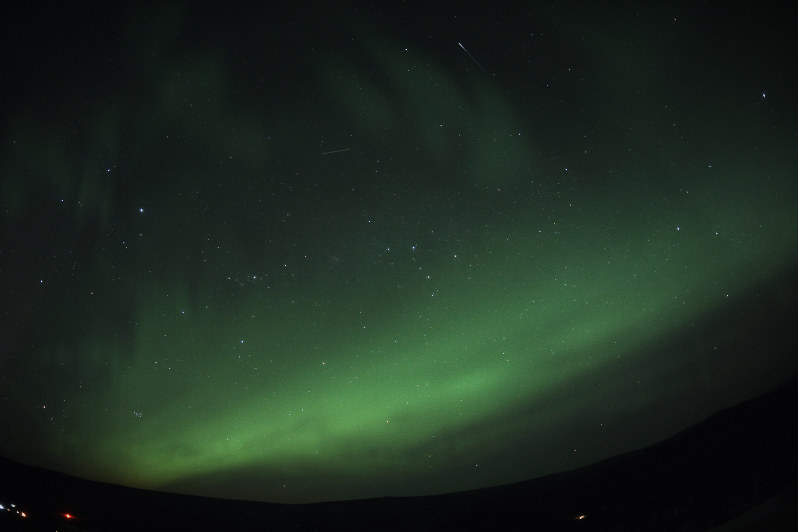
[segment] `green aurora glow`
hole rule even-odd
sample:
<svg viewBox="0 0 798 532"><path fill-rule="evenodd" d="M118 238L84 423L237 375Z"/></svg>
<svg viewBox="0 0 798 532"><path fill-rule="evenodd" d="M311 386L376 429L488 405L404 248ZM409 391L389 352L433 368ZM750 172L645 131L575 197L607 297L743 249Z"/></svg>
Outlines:
<svg viewBox="0 0 798 532"><path fill-rule="evenodd" d="M1 454L88 477L150 488L288 502L451 491L520 480L575 467L649 444L777 382L796 362L782 355L740 350L741 343L768 319L757 308L780 315L768 283L790 271L798 257L794 127L787 136L779 99L793 99L768 77L778 61L759 66L762 86L748 86L743 66L720 63L716 80L701 75L708 61L683 43L708 47L697 16L679 12L678 35L657 43L623 24L563 23L556 10L525 18L507 31L509 55L500 55L485 35L468 41L485 74L441 30L429 44L418 39L428 28L404 28L340 14L334 34L309 13L294 14L286 29L257 33L237 14L223 16L246 37L234 37L197 13L171 10L132 17L118 28L124 46L94 52L111 56L114 70L92 71L95 56L80 55L78 66L58 71L46 105L30 95L6 115L2 148L2 361L0 414L9 429ZM645 18L653 29L668 25L653 11ZM364 36L353 43L334 38L339 32ZM530 41L524 23L543 35ZM586 40L572 39L589 24Z"/></svg>

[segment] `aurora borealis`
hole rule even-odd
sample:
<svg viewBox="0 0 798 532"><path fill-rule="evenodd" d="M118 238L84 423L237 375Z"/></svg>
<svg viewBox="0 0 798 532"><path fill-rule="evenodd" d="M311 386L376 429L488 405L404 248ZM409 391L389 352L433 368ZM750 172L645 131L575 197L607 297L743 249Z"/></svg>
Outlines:
<svg viewBox="0 0 798 532"><path fill-rule="evenodd" d="M0 163L0 418L5 426L0 455L85 477L146 488L279 502L297 502L449 492L511 482L577 467L658 441L712 413L761 392L796 370L796 360L773 346L793 339L790 321L798 236L794 86L786 18L765 9L754 15L686 4L657 8L552 7L471 9L460 6L234 8L223 13L190 5L117 10L102 24L73 11L58 18L34 13L13 24L4 77L13 80L3 111Z"/></svg>

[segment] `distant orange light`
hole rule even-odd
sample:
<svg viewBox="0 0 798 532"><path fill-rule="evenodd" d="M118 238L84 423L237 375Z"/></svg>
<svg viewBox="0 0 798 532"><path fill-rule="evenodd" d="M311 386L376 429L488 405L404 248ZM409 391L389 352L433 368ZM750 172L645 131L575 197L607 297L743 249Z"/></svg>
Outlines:
<svg viewBox="0 0 798 532"><path fill-rule="evenodd" d="M24 511L20 513L20 515L22 518L26 518L27 516L27 515Z"/></svg>
<svg viewBox="0 0 798 532"><path fill-rule="evenodd" d="M67 519L71 519L75 516L70 515L72 514L66 513L62 515Z"/></svg>

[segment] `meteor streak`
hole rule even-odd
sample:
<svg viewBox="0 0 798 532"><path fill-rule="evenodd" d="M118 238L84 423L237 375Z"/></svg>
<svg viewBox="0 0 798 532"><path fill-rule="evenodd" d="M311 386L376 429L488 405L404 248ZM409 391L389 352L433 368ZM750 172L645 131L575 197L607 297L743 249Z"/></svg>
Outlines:
<svg viewBox="0 0 798 532"><path fill-rule="evenodd" d="M464 46L462 43L458 42L458 44L463 51L476 63L483 72L486 72L484 68L482 66L474 57Z"/></svg>

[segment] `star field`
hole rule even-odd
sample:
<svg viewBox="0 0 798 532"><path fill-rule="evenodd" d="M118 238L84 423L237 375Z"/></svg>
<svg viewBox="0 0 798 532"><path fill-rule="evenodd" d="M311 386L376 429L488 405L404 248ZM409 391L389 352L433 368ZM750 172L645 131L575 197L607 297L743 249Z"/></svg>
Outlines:
<svg viewBox="0 0 798 532"><path fill-rule="evenodd" d="M757 30L770 18L688 7L601 11L594 7L476 13L465 9L324 7L213 14L197 7L138 8L118 13L104 27L91 27L74 12L65 28L20 37L8 60L15 98L4 106L0 170L0 418L5 426L0 454L81 476L139 487L281 502L438 493L513 482L575 467L659 441L708 415L767 389L796 368L795 361L751 339L787 337L798 231L793 85L788 57L769 52L789 40L778 25L763 38Z"/></svg>

